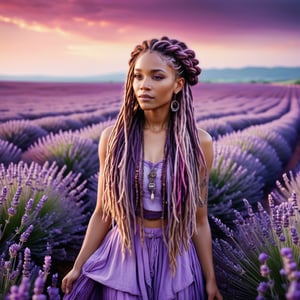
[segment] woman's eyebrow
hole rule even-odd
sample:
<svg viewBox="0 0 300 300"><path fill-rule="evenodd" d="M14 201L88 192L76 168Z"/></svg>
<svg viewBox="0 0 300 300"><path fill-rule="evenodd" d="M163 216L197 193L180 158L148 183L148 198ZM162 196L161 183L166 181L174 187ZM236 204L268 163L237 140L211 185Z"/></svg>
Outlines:
<svg viewBox="0 0 300 300"><path fill-rule="evenodd" d="M151 69L150 72L152 73L161 72L165 72L163 73L167 72L163 69L158 69L160 68L156 69ZM144 70L137 68L136 67L135 71L140 72L142 72Z"/></svg>

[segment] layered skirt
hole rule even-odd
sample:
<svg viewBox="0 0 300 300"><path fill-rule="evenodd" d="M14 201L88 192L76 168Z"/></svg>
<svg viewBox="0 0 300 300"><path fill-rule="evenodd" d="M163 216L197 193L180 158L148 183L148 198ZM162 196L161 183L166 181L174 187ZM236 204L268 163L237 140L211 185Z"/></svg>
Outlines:
<svg viewBox="0 0 300 300"><path fill-rule="evenodd" d="M124 259L121 252L121 239L117 227L113 227L108 233L98 249L94 253L83 266L82 273L78 279L73 283L73 287L71 293L64 296L64 300L132 300L136 299L141 300L169 300L173 299L182 300L200 300L205 299L204 285L201 267L192 241L188 251L183 251L182 255L177 255L177 264L176 273L172 274L169 264L168 251L163 239L161 228L144 228L144 242L141 241L139 232L134 236L132 256L126 252Z"/></svg>

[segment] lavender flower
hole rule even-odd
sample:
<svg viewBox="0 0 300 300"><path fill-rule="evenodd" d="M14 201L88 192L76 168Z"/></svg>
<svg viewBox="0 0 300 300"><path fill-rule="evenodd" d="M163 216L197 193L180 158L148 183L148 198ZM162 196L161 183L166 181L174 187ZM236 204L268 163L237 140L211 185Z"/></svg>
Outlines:
<svg viewBox="0 0 300 300"><path fill-rule="evenodd" d="M31 256L31 252L29 248L27 246L24 251L24 256L23 273L23 278L28 278L30 274L30 268Z"/></svg>
<svg viewBox="0 0 300 300"><path fill-rule="evenodd" d="M17 300L21 299L19 297L19 290L18 286L14 286L16 285L12 286L11 285L10 293L8 297L8 300Z"/></svg>
<svg viewBox="0 0 300 300"><path fill-rule="evenodd" d="M30 145L39 138L46 135L48 133L38 126L33 124L27 120L12 120L4 123L0 124L0 139L5 140L15 145L21 149L25 151L28 147Z"/></svg>
<svg viewBox="0 0 300 300"><path fill-rule="evenodd" d="M5 185L2 189L0 197L0 205L3 205L6 201L7 192L7 188Z"/></svg>
<svg viewBox="0 0 300 300"><path fill-rule="evenodd" d="M18 289L18 295L20 299L29 299L30 291L30 283L29 278L25 277L23 277L20 285Z"/></svg>
<svg viewBox="0 0 300 300"><path fill-rule="evenodd" d="M201 127L208 131L212 137L216 138L223 135L231 133L234 131L233 127L224 119L223 118L215 119L207 119L200 122L199 117L195 119L200 123L201 123Z"/></svg>
<svg viewBox="0 0 300 300"><path fill-rule="evenodd" d="M60 115L56 115L58 116L47 116L41 117L32 121L32 123L42 128L48 132L57 133L61 132L59 131L74 130L79 129L83 127L83 123L78 120L74 120L69 116Z"/></svg>
<svg viewBox="0 0 300 300"><path fill-rule="evenodd" d="M229 299L253 298L262 299L283 299L290 288L299 286L293 282L298 276L297 265L292 258L292 249L288 248L283 248L284 245L294 245L293 248L299 258L300 251L299 248L294 242L296 242L299 230L299 214L293 205L295 197L293 193L292 199L275 205L270 194L269 199L272 206L270 210L270 215L264 211L261 205L258 205L258 209L256 213L246 200L245 203L249 216L243 217L236 211L235 229L231 231L231 236L225 233L227 242L222 239L213 240L213 251L216 268L217 281L221 283L223 296ZM212 219L219 228L224 232L224 224L213 216ZM281 266L281 255L284 262L284 270ZM283 227L288 217L288 227ZM267 278L266 283L262 283L261 278ZM255 259L256 253L260 253L259 257ZM244 294L244 290L247 290L247 295ZM286 278L289 280L287 285ZM255 297L255 292L258 293ZM266 285L268 288L266 292Z"/></svg>
<svg viewBox="0 0 300 300"><path fill-rule="evenodd" d="M60 300L59 289L57 287L58 275L56 274L55 273L52 277L52 285L47 288L47 292L49 296L49 300Z"/></svg>
<svg viewBox="0 0 300 300"><path fill-rule="evenodd" d="M55 162L52 164L46 163L42 166L35 163L28 165L24 162L20 162L16 165L12 164L7 168L0 164L0 179L3 185L2 194L3 204L0 209L3 222L0 234L0 253L4 253L8 251L8 247L14 243L29 246L34 257L43 257L48 254L48 249L51 248L51 255L58 260L73 259L81 244L89 216L86 211L87 201L84 197L86 194L85 182L79 183L80 175L78 174L69 173L64 177L64 169L59 169ZM74 226L75 222L79 226Z"/></svg>
<svg viewBox="0 0 300 300"><path fill-rule="evenodd" d="M299 243L299 235L296 227L292 226L290 228L290 232L293 243L293 244L298 245Z"/></svg>
<svg viewBox="0 0 300 300"><path fill-rule="evenodd" d="M12 244L9 248L10 259L11 257L12 259L16 257L21 247L20 245L15 243L16 244Z"/></svg>
<svg viewBox="0 0 300 300"><path fill-rule="evenodd" d="M44 280L45 282L47 278L50 271L51 265L51 256L45 256L44 261L43 270L43 274Z"/></svg>
<svg viewBox="0 0 300 300"><path fill-rule="evenodd" d="M287 202L285 201L291 202L293 207L296 208L300 205L300 183L299 185L300 179L300 172L293 174L293 172L287 172L289 173L284 173L282 176L282 182L278 180L276 182L277 189L275 189L272 193L272 197L278 202Z"/></svg>
<svg viewBox="0 0 300 300"><path fill-rule="evenodd" d="M34 228L34 227L35 226L31 225L21 234L20 239L20 243L22 244L26 243L30 235Z"/></svg>
<svg viewBox="0 0 300 300"><path fill-rule="evenodd" d="M249 134L260 137L261 138L267 141L270 146L275 150L279 158L283 165L285 165L288 161L292 154L292 146L285 137L286 133L282 136L279 132L279 130L281 126L281 125L278 121L277 125L276 130L274 130L274 126L275 124L273 122L273 126L268 126L268 124L261 125L248 128L244 131L245 134Z"/></svg>
<svg viewBox="0 0 300 300"><path fill-rule="evenodd" d="M4 264L6 268L7 272L3 275L0 268L0 278L3 277L5 282L4 286L0 281L0 296L4 296L7 294L6 299L47 299L46 294L45 287L45 283L50 273L51 260L51 256L45 256L44 261L43 270L38 270L36 266L32 266L30 262L31 258L30 249L25 247L24 253L24 257L23 270L22 269L22 256L20 252L18 265L14 271L14 264L15 255L11 255L10 261L8 261ZM52 284L51 288L47 288L48 293L50 296L50 300L56 300L60 299L59 293L59 289L57 288L57 284L58 278L56 273L52 277ZM22 278L17 279L21 273L23 274ZM34 287L33 291L30 291L33 285L34 282ZM11 249L15 247L10 247ZM10 290L8 294L6 293Z"/></svg>
<svg viewBox="0 0 300 300"><path fill-rule="evenodd" d="M268 277L270 273L270 269L269 268L266 264L262 264L260 267L260 272L262 277Z"/></svg>
<svg viewBox="0 0 300 300"><path fill-rule="evenodd" d="M10 162L17 163L21 158L22 150L20 149L15 145L6 141L0 139L0 161L7 166L8 166Z"/></svg>
<svg viewBox="0 0 300 300"><path fill-rule="evenodd" d="M8 215L11 217L13 217L16 213L17 212L15 207L12 207L8 208L7 212L8 210Z"/></svg>
<svg viewBox="0 0 300 300"><path fill-rule="evenodd" d="M91 126L84 127L80 129L75 131L74 134L86 139L90 139L94 141L94 143L98 143L103 130L107 127L112 125L115 123L115 119L108 119L110 120L102 121L100 123L89 125Z"/></svg>
<svg viewBox="0 0 300 300"><path fill-rule="evenodd" d="M40 139L25 152L22 157L24 161L29 162L34 161L40 164L44 163L47 161L52 162L56 162L59 167L66 166L65 176L68 172L80 173L83 180L96 173L99 169L99 163L97 145L91 140L82 138L71 132L61 132L55 135L51 133Z"/></svg>
<svg viewBox="0 0 300 300"><path fill-rule="evenodd" d="M286 294L286 299L289 300L296 300L300 299L300 284L299 279L297 280L292 281L288 289L288 292Z"/></svg>
<svg viewBox="0 0 300 300"><path fill-rule="evenodd" d="M258 297L257 295L256 300L264 300L266 299L265 295L267 294L269 288L269 284L266 282L260 282L258 288L257 287Z"/></svg>
<svg viewBox="0 0 300 300"><path fill-rule="evenodd" d="M281 163L275 150L264 140L256 136L252 135L247 135L243 133L239 132L235 132L231 134L224 137L217 142L223 144L221 145L237 146L243 150L257 158L266 168L266 172L262 174L258 174L264 178L266 185L272 184L276 179L282 167L282 163Z"/></svg>
<svg viewBox="0 0 300 300"><path fill-rule="evenodd" d="M265 253L261 253L259 256L259 260L261 264L265 264L265 263L267 260L269 256Z"/></svg>
<svg viewBox="0 0 300 300"><path fill-rule="evenodd" d="M251 199L251 203L256 203L262 196L264 185L261 175L265 172L265 167L253 155L245 153L242 149L228 145L224 145L221 140L214 144L215 157L210 177L209 186L209 192L208 196L209 200L209 214L221 219L222 221L230 226L234 217L234 210L239 210L243 216L246 212L245 207L243 204L243 199Z"/></svg>
<svg viewBox="0 0 300 300"><path fill-rule="evenodd" d="M34 288L34 293L32 297L32 300L47 300L46 295L43 294L44 287L45 283L43 278L40 276L39 275L35 281Z"/></svg>

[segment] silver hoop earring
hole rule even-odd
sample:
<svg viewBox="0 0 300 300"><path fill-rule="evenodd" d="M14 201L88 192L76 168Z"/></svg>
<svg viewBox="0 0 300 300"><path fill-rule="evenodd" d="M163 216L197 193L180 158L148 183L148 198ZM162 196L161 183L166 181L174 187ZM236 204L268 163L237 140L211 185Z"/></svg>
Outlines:
<svg viewBox="0 0 300 300"><path fill-rule="evenodd" d="M175 93L172 102L171 100L171 105L170 107L172 112L177 112L179 110L180 106L179 102L176 100L176 95Z"/></svg>

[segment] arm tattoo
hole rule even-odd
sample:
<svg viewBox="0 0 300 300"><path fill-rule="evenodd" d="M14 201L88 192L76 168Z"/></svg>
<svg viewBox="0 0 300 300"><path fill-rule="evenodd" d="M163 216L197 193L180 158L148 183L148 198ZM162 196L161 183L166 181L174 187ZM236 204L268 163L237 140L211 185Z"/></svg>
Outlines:
<svg viewBox="0 0 300 300"><path fill-rule="evenodd" d="M208 179L206 174L201 182L200 187L201 196L202 195L204 199L202 199L203 203L206 204L208 199ZM204 194L203 192L204 190Z"/></svg>

